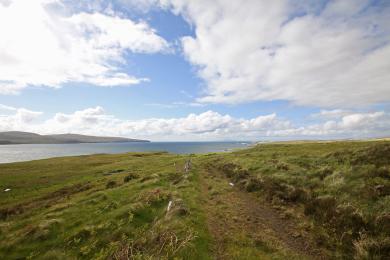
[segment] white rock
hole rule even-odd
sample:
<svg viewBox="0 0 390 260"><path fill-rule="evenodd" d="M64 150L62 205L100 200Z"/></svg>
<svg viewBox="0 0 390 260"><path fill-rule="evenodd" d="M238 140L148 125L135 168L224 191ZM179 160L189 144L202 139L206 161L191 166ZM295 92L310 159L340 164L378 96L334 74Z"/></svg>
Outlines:
<svg viewBox="0 0 390 260"><path fill-rule="evenodd" d="M11 191L12 190L8 188L3 191L6 192Z"/></svg>
<svg viewBox="0 0 390 260"><path fill-rule="evenodd" d="M167 209L167 212L169 212L171 208L173 202L171 201L169 201Z"/></svg>
<svg viewBox="0 0 390 260"><path fill-rule="evenodd" d="M230 186L234 186L234 184L230 182L229 184Z"/></svg>

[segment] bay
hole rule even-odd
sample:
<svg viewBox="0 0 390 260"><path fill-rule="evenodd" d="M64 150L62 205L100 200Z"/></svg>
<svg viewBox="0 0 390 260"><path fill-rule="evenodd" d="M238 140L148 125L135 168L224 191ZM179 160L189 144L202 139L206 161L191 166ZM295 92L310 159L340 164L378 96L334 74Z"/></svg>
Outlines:
<svg viewBox="0 0 390 260"><path fill-rule="evenodd" d="M0 163L7 163L33 160L57 157L96 154L106 153L110 154L132 152L140 152L163 151L179 154L192 154L219 152L229 151L234 149L247 147L251 143L247 142L152 142L148 143L91 143L69 144L29 144L7 145L0 145Z"/></svg>

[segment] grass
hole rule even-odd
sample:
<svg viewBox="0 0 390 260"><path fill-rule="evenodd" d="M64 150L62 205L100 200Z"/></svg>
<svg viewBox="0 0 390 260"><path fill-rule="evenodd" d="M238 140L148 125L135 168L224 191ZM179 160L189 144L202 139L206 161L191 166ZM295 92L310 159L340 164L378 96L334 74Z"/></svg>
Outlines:
<svg viewBox="0 0 390 260"><path fill-rule="evenodd" d="M251 149L238 151L230 154L219 155L208 160L209 166L224 174L246 192L254 192L259 196L264 198L273 205L278 206L283 210L288 211L297 217L304 216L306 228L314 235L317 243L328 249L332 258L385 259L390 256L390 144L386 142L333 142L331 143L272 144L259 145Z"/></svg>
<svg viewBox="0 0 390 260"><path fill-rule="evenodd" d="M0 227L0 259L36 258L49 259L105 259L109 257L119 257L127 251L129 256L148 258L160 256L185 255L196 259L207 251L207 245L201 242L207 234L201 221L202 214L193 204L195 199L192 185L181 185L193 181L192 176L173 185L177 174L172 166L185 160L180 156L160 153L150 154L100 155L60 158L30 162L0 165L0 187L2 191L10 186L11 192L1 192ZM169 200L175 201L170 214L166 214L166 208ZM182 215L179 207L188 208L187 213Z"/></svg>
<svg viewBox="0 0 390 260"><path fill-rule="evenodd" d="M349 142L260 144L251 148L228 153L197 155L191 155L192 166L189 173L184 173L183 166L190 156L164 153L136 153L67 157L0 165L0 259L213 259L217 257L228 259L293 259L312 258L303 252L300 243L310 243L310 252L330 258L389 259L390 252L390 143L386 141L355 142ZM171 200L171 208L167 213L167 207ZM283 230L283 222L289 227ZM12 191L4 192L8 187Z"/></svg>

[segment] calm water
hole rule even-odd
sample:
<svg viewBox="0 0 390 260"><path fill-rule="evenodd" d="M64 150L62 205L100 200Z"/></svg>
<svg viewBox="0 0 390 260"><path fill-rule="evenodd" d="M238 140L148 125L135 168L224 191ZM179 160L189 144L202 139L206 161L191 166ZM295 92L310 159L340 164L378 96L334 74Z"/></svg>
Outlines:
<svg viewBox="0 0 390 260"><path fill-rule="evenodd" d="M245 142L152 142L150 143L105 143L83 144L34 144L12 145L0 145L0 163L5 163L21 161L25 161L48 158L55 157L81 155L103 153L116 153L135 152L158 151L166 151L172 153L184 154L195 153L203 153L229 151L233 149L246 147L251 143Z"/></svg>

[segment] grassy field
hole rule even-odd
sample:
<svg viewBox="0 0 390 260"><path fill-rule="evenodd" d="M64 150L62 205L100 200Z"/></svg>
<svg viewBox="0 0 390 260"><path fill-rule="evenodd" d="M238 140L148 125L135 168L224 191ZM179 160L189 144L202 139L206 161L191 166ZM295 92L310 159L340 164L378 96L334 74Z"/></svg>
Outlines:
<svg viewBox="0 0 390 260"><path fill-rule="evenodd" d="M165 153L132 153L116 155L98 155L58 158L0 165L0 259L287 259L390 259L390 141L364 142L348 142L260 144L251 148L227 153L196 155L177 155ZM191 158L191 166L188 172L184 171L185 162Z"/></svg>

